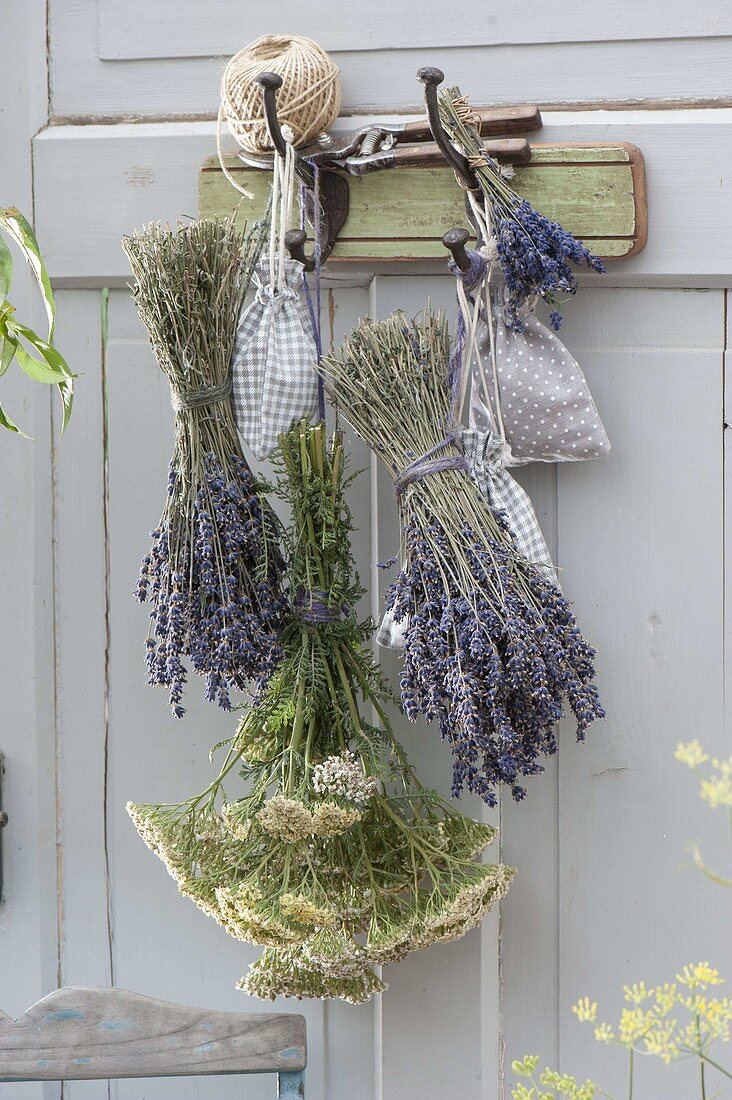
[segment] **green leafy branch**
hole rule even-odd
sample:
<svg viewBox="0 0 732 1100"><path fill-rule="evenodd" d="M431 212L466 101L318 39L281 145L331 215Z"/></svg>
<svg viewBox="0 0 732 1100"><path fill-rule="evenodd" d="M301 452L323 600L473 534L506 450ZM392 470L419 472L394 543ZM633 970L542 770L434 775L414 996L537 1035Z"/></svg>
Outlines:
<svg viewBox="0 0 732 1100"><path fill-rule="evenodd" d="M61 435L68 424L73 404L73 375L64 358L53 345L56 309L51 283L32 227L16 207L0 208L0 378L6 373L14 360L33 381L56 386L61 399L63 411ZM18 247L31 268L42 296L46 314L48 330L45 337L39 336L33 329L17 320L15 308L8 299L13 273L13 257L1 233L6 234ZM24 432L13 422L0 402L0 427L25 436Z"/></svg>

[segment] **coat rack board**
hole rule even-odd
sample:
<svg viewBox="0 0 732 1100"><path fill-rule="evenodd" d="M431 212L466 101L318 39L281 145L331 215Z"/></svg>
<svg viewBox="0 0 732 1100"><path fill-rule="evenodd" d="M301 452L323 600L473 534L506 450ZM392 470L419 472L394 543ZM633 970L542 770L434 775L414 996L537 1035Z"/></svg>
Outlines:
<svg viewBox="0 0 732 1100"><path fill-rule="evenodd" d="M516 165L512 187L536 207L588 244L595 254L610 260L637 254L645 245L647 232L644 162L640 150L632 144L561 144L531 143L531 161L525 165ZM433 166L384 169L357 177L349 176L350 203L348 216L333 249L331 261L399 261L445 257L441 238L447 227L465 223L463 194L450 168ZM241 222L263 216L269 194L272 174L245 165L237 156L225 157L226 167L255 198L243 199L225 178L216 156L206 159L200 171L199 194L201 217L225 216L234 213Z"/></svg>

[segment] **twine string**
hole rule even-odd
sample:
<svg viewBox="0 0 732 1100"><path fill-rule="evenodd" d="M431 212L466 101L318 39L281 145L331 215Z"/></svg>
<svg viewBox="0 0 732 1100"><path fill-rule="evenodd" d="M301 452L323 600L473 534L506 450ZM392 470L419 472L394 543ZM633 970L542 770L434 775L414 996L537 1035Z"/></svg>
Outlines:
<svg viewBox="0 0 732 1100"><path fill-rule="evenodd" d="M307 161L313 172L313 223L314 245L313 257L314 293L312 295L306 274L303 281L305 297L315 337L318 365L322 357L321 300L322 239L323 219L321 203L320 170L317 162ZM325 397L323 376L318 368L318 417L320 422L325 419ZM306 229L306 187L301 183L299 192L300 204L300 229Z"/></svg>
<svg viewBox="0 0 732 1100"><path fill-rule="evenodd" d="M398 500L410 485L416 483L431 475L452 470L468 470L468 464L462 453L444 455L437 457L440 451L445 448L458 445L458 439L454 430L446 433L445 437L422 455L415 459L404 468L394 480L394 489Z"/></svg>
<svg viewBox="0 0 732 1100"><path fill-rule="evenodd" d="M506 440L505 422L503 416L497 364L495 321L490 284L494 266L492 261L484 285L484 312L489 336L492 382L492 396L482 358L474 344L470 346L466 359L466 374L474 355L480 376L485 408L494 429L505 444ZM491 244L495 247L490 227L492 222L490 201L486 193L481 204L473 195L469 196L470 205L485 244L484 248L488 249ZM477 327L474 337L477 341Z"/></svg>
<svg viewBox="0 0 732 1100"><path fill-rule="evenodd" d="M225 120L232 135L242 149L251 153L260 153L270 150L271 146L264 117L262 93L256 78L263 72L270 71L281 75L283 83L277 97L278 118L292 127L296 147L312 142L332 125L340 110L341 92L338 68L324 50L309 37L270 34L260 37L245 47L229 60L222 75L221 90L220 126Z"/></svg>
<svg viewBox="0 0 732 1100"><path fill-rule="evenodd" d="M198 408L217 403L224 402L232 395L232 378L230 373L226 380L218 385L199 389L194 391L184 392L171 387L171 403L175 412L181 412L189 409Z"/></svg>
<svg viewBox="0 0 732 1100"><path fill-rule="evenodd" d="M467 331L466 320L467 315L472 335L477 325L477 301L474 318L459 304L456 337L448 364L448 383L450 391L450 404L444 437L426 452L409 463L394 479L394 488L398 500L409 486L435 474L453 470L468 470L468 463L462 453L440 455L440 451L460 445L459 432L467 378L464 382L464 357ZM456 276L458 287L458 298L462 290L466 302L473 303L472 294L485 278L487 269L486 259L480 252L468 251L470 266L464 273L453 260L449 264L450 271Z"/></svg>
<svg viewBox="0 0 732 1100"><path fill-rule="evenodd" d="M339 622L349 614L350 608L346 603L338 607L331 604L331 593L322 589L299 589L294 600L294 610L297 617L300 621L311 624Z"/></svg>

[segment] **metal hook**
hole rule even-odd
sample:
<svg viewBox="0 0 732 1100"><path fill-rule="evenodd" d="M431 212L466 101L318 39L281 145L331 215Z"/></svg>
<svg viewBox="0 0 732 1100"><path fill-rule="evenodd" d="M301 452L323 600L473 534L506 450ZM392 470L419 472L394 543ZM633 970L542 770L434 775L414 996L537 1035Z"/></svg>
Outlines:
<svg viewBox="0 0 732 1100"><path fill-rule="evenodd" d="M295 152L295 172L304 185L306 194L305 205L306 216L312 225L320 225L322 234L320 262L324 263L332 250L337 235L346 220L349 206L349 194L347 181L333 171L322 169L320 173L320 210L315 210L315 171L312 165ZM282 157L286 156L287 146L278 118L276 98L283 81L281 75L271 72L262 72L256 79L262 90L264 114L270 140L275 151ZM292 257L305 265L306 270L314 270L315 258L306 259L303 248L305 238L301 230L292 230L286 235L285 242Z"/></svg>
<svg viewBox="0 0 732 1100"><path fill-rule="evenodd" d="M437 97L437 88L445 80L444 73L437 67L423 67L417 73L418 79L423 83L425 90L424 94L430 128L434 139L446 160L456 173L467 190L477 190L479 186L478 181L466 158L456 150L443 128L439 113L439 107Z"/></svg>
<svg viewBox="0 0 732 1100"><path fill-rule="evenodd" d="M279 74L272 72L263 72L257 76L256 81L262 89L264 114L269 137L274 149L280 157L285 158L287 150L287 144L281 128L277 110L277 92L283 84L283 79ZM312 167L295 152L295 166L298 174L308 187L312 188L314 180Z"/></svg>
<svg viewBox="0 0 732 1100"><path fill-rule="evenodd" d="M454 261L462 273L470 270L471 262L465 247L470 235L466 229L461 227L457 227L446 232L442 238L442 243L452 255Z"/></svg>
<svg viewBox="0 0 732 1100"><path fill-rule="evenodd" d="M315 269L315 260L314 256L309 258L305 255L304 248L307 237L306 231L300 229L292 229L287 231L284 238L284 242L290 256L294 260L302 264L305 271L309 272Z"/></svg>

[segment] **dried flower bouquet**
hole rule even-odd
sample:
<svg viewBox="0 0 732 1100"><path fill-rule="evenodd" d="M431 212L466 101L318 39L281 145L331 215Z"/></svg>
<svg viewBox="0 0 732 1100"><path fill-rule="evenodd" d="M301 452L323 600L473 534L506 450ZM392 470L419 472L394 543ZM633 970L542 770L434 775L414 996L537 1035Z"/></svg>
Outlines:
<svg viewBox="0 0 732 1100"><path fill-rule="evenodd" d="M385 707L386 693L367 643L372 625L359 623L353 610L362 591L354 577L350 546L351 517L344 498L343 441L338 432L328 445L324 425L312 428L303 422L281 440L282 491L292 510L289 576L290 614L283 636L283 658L267 687L242 720L218 777L202 794L176 806L129 805L129 812L144 841L164 861L180 890L235 937L267 948L239 985L255 996L338 997L358 1004L386 987L373 969L433 943L458 938L475 925L508 887L513 870L475 861L496 833L490 826L468 819L420 784L393 734ZM239 767L247 792L235 802L225 800L223 780Z"/></svg>
<svg viewBox="0 0 732 1100"><path fill-rule="evenodd" d="M206 677L206 698L230 710L230 690L263 686L277 663L283 601L281 586L282 561L274 518L242 453L232 412L230 362L241 303L261 247L262 233L258 226L247 236L227 220L204 220L175 228L154 223L123 242L136 281L132 292L159 364L170 383L175 419L175 444L169 470L167 500L149 554L144 557L136 590L137 599L153 604L147 646L148 682L167 686L173 715L181 718L187 656L194 671Z"/></svg>
<svg viewBox="0 0 732 1100"><path fill-rule="evenodd" d="M568 231L536 210L509 186L507 176L498 163L485 152L478 128L474 123L470 105L456 86L442 91L439 98L441 120L453 143L468 160L481 188L479 217L487 215L486 222L495 242L497 257L506 282L505 317L516 331L523 331L519 312L525 304L538 296L553 307L550 316L552 327L559 330L562 316L558 309L562 295L573 296L578 288L577 277L570 264L600 272L605 270L605 265ZM471 196L474 204L478 197Z"/></svg>
<svg viewBox="0 0 732 1100"><path fill-rule="evenodd" d="M442 736L452 744L454 797L467 789L494 805L497 783L508 783L516 800L525 795L520 779L543 770L538 758L557 751L555 727L567 699L576 719L578 740L595 718L604 716L594 683L593 650L581 636L568 601L547 576L519 555L502 515L493 511L470 478L451 419L451 396L448 381L449 337L443 316L429 311L413 322L399 311L383 322L363 321L338 351L321 360L327 388L346 418L382 459L395 481L402 526L402 570L391 587L387 604L397 622L407 621L401 689L404 708L409 718L439 719Z"/></svg>

